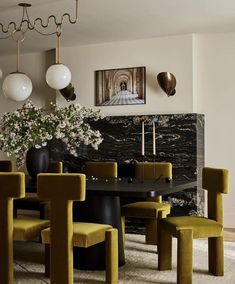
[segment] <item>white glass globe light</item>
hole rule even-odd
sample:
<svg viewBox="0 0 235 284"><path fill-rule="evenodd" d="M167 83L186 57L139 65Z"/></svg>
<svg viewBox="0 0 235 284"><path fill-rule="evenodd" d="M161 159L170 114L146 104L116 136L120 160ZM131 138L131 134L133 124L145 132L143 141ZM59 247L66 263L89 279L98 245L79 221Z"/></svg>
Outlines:
<svg viewBox="0 0 235 284"><path fill-rule="evenodd" d="M10 74L4 79L2 87L3 92L6 98L10 99L14 101L23 101L25 100L31 95L32 91L32 83L29 77L23 73L21 73L15 72L17 73L12 73Z"/></svg>
<svg viewBox="0 0 235 284"><path fill-rule="evenodd" d="M56 64L51 66L50 66L46 73L46 79L47 83L51 88L59 90L64 88L68 86L71 81L71 73L68 67L62 64Z"/></svg>

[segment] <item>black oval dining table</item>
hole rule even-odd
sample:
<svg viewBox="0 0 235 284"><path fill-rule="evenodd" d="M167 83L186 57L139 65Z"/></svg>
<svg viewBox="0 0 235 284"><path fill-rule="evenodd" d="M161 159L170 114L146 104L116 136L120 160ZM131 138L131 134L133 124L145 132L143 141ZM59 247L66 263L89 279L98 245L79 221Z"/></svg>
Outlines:
<svg viewBox="0 0 235 284"><path fill-rule="evenodd" d="M145 198L168 195L169 194L193 188L197 186L197 181L167 181L163 179L159 180L145 180L145 181L134 179L130 182L126 179L121 179L89 178L86 182L86 200L83 202L74 202L73 207L73 220L78 222L83 222L109 224L118 229L118 248L119 266L125 265L125 260L121 221L121 213L120 198ZM86 248L74 248L74 267L79 269L90 270L105 270L105 245L103 243ZM36 182L26 177L26 192L37 192L37 186Z"/></svg>

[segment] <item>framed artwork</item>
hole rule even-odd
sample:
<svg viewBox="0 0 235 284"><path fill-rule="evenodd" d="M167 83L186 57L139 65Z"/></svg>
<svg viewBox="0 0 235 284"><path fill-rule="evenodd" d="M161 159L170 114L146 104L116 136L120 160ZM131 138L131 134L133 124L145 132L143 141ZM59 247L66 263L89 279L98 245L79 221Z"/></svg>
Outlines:
<svg viewBox="0 0 235 284"><path fill-rule="evenodd" d="M117 69L101 70L95 71L95 106L104 106L127 105L138 105L146 103L146 67L133 67L131 68L121 68Z"/></svg>

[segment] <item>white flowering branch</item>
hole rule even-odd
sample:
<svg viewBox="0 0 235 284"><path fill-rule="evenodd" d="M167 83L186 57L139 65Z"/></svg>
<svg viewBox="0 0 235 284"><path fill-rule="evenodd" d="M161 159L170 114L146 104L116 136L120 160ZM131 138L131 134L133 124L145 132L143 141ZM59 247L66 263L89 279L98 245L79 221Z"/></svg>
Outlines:
<svg viewBox="0 0 235 284"><path fill-rule="evenodd" d="M22 106L22 107L11 113L5 113L0 120L0 149L9 156L15 156L17 163L17 167L21 167L24 164L27 151L32 147L39 148L47 146L48 141L54 138L62 140L66 144L67 148L72 155L77 156L77 149L81 143L92 146L96 150L103 140L99 131L92 129L87 119L97 121L103 117L99 111L94 111L88 108L81 108L80 105L76 105L72 104L66 107L60 107L54 104L51 113L47 114L44 109L36 106L30 101L29 101Z"/></svg>

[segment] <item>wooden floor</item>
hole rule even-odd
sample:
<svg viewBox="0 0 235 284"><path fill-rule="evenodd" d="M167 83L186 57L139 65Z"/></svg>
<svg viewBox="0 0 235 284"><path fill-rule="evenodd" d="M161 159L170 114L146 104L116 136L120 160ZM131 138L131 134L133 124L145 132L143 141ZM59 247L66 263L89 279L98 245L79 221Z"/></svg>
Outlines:
<svg viewBox="0 0 235 284"><path fill-rule="evenodd" d="M235 228L231 229L224 229L224 240L226 241L235 242Z"/></svg>

